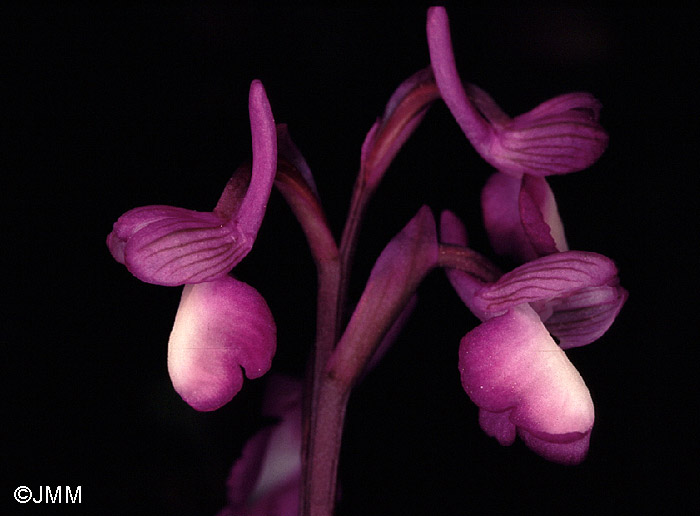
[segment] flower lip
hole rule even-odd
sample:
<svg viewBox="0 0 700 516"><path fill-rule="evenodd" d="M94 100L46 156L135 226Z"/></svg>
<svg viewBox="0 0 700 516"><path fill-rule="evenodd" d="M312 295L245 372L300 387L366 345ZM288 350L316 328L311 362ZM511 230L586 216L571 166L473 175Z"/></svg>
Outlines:
<svg viewBox="0 0 700 516"><path fill-rule="evenodd" d="M248 378L258 378L269 370L276 347L276 329L273 317L262 296L252 287L230 276L225 276L215 281L185 286L168 345L168 370L175 389L190 406L201 411L215 410L230 401L241 388L243 383L242 366Z"/></svg>
<svg viewBox="0 0 700 516"><path fill-rule="evenodd" d="M578 463L585 455L594 419L594 409L590 394L580 375L548 333L539 316L528 304L517 306L486 321L465 335L460 344L459 367L464 390L480 409L480 424L486 433L497 438L502 445L513 443L516 429L528 446L550 460L565 463Z"/></svg>

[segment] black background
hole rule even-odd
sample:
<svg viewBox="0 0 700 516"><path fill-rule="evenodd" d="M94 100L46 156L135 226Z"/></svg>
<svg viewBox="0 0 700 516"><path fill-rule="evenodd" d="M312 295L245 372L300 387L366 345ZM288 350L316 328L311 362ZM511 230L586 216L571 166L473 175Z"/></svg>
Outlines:
<svg viewBox="0 0 700 516"><path fill-rule="evenodd" d="M277 122L285 122L312 169L333 230L340 234L365 134L398 84L428 62L424 8L264 8L248 6L104 6L74 5L61 8L39 5L12 8L6 20L7 83L2 182L3 325L3 487L0 498L15 514L214 514L225 504L224 480L243 443L265 422L257 414L265 380L248 381L234 401L215 413L195 413L172 390L166 368L166 345L181 290L140 283L111 258L103 241L117 217L132 207L163 203L205 211L212 208L232 171L251 154L246 100L251 79L263 80ZM696 329L697 176L694 24L685 10L475 9L458 6L449 8L456 57L462 78L480 85L510 114L516 115L557 94L580 90L593 92L604 104L601 121L610 134L609 148L590 170L551 179L571 248L599 252L615 259L630 298L611 330L596 343L568 354L587 382L597 409L588 460L576 468L549 464L519 442L505 449L478 429L477 410L460 387L456 353L460 338L476 324L438 270L419 288L419 307L392 350L358 388L350 401L340 471L343 497L337 514L485 514L658 513L680 502L691 508L697 501L697 470ZM491 257L479 215L478 192L491 171L469 146L445 106L438 101L392 165L368 210L351 292L356 300L375 257L422 205L456 211L468 225L473 246ZM278 323L278 350L272 370L300 375L313 337L315 273L302 234L280 195L274 191L257 243L235 273L263 293ZM82 485L82 505L59 507L14 503L11 493L17 485Z"/></svg>

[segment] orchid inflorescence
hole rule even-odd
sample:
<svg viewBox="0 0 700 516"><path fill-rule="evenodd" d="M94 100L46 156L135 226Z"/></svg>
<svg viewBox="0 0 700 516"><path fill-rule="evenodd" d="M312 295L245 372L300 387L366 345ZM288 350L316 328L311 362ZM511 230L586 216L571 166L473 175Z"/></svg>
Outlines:
<svg viewBox="0 0 700 516"><path fill-rule="evenodd" d="M595 162L607 146L607 135L598 122L601 104L589 93L570 93L548 100L527 113L510 119L487 93L475 85L463 83L456 69L445 8L433 7L428 10L427 36L431 65L400 84L363 143L349 214L339 245L329 229L311 171L284 124L276 124L262 83L251 83L249 103L253 161L236 170L211 213L166 206L147 206L130 210L120 217L106 240L112 256L141 281L168 286L185 285L168 346L168 369L176 392L197 411L216 410L231 400L243 386L242 366L248 378L258 378L270 370L277 343L274 317L257 290L231 275L231 270L250 252L261 224L273 184L280 190L304 230L318 273L317 333L306 383L273 375L266 399L265 414L279 419L279 425L266 428L250 440L233 468L228 482L229 504L220 514L331 515L336 499L337 464L346 404L354 385L391 344L416 304L415 289L432 269L442 267L457 294L481 323L465 335L460 343L458 365L463 388L478 408L481 428L504 445L513 444L516 434L535 452L554 463L577 464L586 457L595 412L588 388L564 351L590 343L606 333L627 298L613 261L597 253L569 250L556 202L546 176L580 171ZM424 205L379 255L361 296L351 313L347 306L347 287L359 230L367 204L398 151L420 123L432 102L442 98L472 146L495 170L483 188L481 199L484 222L493 251L520 264L504 274L489 259L469 248L466 228L453 212L442 212L438 228L431 210Z"/></svg>

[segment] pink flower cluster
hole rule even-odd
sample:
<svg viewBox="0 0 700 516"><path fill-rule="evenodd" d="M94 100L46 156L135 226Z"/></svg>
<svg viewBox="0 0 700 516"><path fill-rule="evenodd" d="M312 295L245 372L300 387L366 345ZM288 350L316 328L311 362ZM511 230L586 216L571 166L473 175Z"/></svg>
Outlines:
<svg viewBox="0 0 700 516"><path fill-rule="evenodd" d="M140 280L166 286L184 285L168 347L168 368L176 392L195 409L208 412L224 405L243 388L243 368L248 378L257 378L269 371L276 348L276 325L264 298L253 288L229 273L250 252L262 222L273 183L278 187L301 223L319 271L316 354L305 402L307 431L302 435L302 389L296 381L275 378L266 402L266 413L280 421L249 440L229 479L229 506L223 514L298 514L300 492L304 514L327 514L335 499L335 467L347 397L354 386L394 340L415 303L415 291L425 275L435 267L443 267L455 291L481 323L464 336L459 347L459 370L464 391L478 407L481 429L507 446L518 436L537 453L554 462L576 465L586 456L594 420L594 405L586 384L564 351L592 343L607 331L627 298L613 261L597 253L569 250L555 199L546 176L581 171L595 162L605 149L609 138L599 123L600 103L586 92L558 96L515 118L508 117L488 94L475 85L463 83L457 72L445 8L433 7L428 10L427 37L432 66L414 74L400 85L362 144L359 173L346 226L339 247L328 228L311 171L282 124L276 126L262 83L253 80L249 100L253 165L239 167L211 213L167 206L147 206L130 210L118 219L106 241L112 256ZM424 206L381 253L345 326L346 289L357 236L366 205L392 161L434 101L443 99L470 143L495 170L485 184L481 199L484 223L494 252L519 264L506 274L469 247L466 228L453 212L443 212L438 228L430 208Z"/></svg>

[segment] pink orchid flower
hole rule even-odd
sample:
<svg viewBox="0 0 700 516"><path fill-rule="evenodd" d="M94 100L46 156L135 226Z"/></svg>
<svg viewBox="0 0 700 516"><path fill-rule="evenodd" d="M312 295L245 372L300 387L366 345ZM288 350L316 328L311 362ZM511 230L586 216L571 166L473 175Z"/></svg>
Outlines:
<svg viewBox="0 0 700 516"><path fill-rule="evenodd" d="M249 108L252 135L253 161L250 178L246 167L241 167L229 181L213 212L199 212L171 206L146 206L130 210L119 218L107 239L107 245L114 258L142 281L168 286L185 285L169 342L168 355L168 370L175 389L190 406L201 411L215 410L230 401L241 388L243 381L242 366L249 378L257 378L269 370L276 347L276 326L266 302L254 288L228 275L229 271L250 251L262 221L276 172L276 130L270 106L262 84L255 80L250 87Z"/></svg>
<svg viewBox="0 0 700 516"><path fill-rule="evenodd" d="M483 321L481 325L467 333L460 343L459 366L463 387L472 400L480 407L479 421L483 430L504 445L513 444L517 432L531 449L551 461L567 464L581 463L587 453L594 417L593 403L584 381L565 355L563 349L587 344L598 338L609 328L628 295L619 284L616 268L610 259L595 253L569 251L549 255L527 263L504 275L494 283L484 283L458 270L448 270L448 277L461 298L474 314ZM441 220L442 241L465 246L467 242L466 232L460 221L451 213L444 213ZM551 336L559 337L559 346Z"/></svg>

